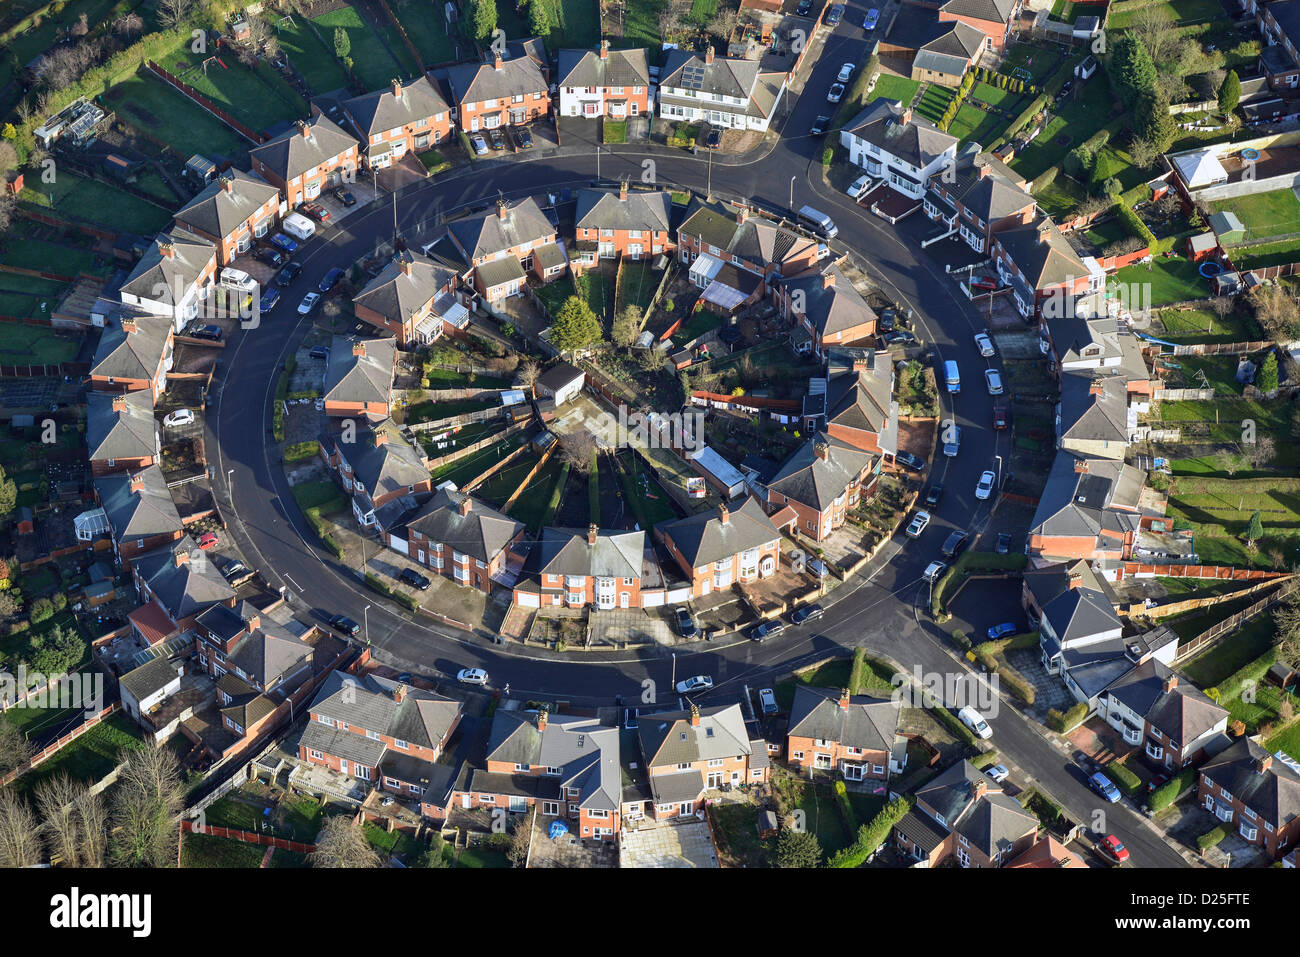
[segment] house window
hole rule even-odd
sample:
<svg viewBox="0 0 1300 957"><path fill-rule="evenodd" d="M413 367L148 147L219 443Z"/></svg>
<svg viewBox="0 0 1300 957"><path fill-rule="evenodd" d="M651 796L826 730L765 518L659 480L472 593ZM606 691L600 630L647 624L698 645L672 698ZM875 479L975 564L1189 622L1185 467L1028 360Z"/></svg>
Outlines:
<svg viewBox="0 0 1300 957"><path fill-rule="evenodd" d="M323 754L318 750L313 749L309 749L308 753L310 759L318 761L323 759Z"/></svg>
<svg viewBox="0 0 1300 957"><path fill-rule="evenodd" d="M371 769L368 767L354 764L355 776L363 780L370 780L371 774Z"/></svg>
<svg viewBox="0 0 1300 957"><path fill-rule="evenodd" d="M558 816L559 812L559 806L558 802L552 801L544 801L542 804L542 811L543 815L554 816Z"/></svg>
<svg viewBox="0 0 1300 957"><path fill-rule="evenodd" d="M400 788L400 783L398 780L391 777L385 776L384 781L385 785L394 788Z"/></svg>
<svg viewBox="0 0 1300 957"><path fill-rule="evenodd" d="M367 730L366 733L366 738L373 740L380 740L380 736L378 732Z"/></svg>
<svg viewBox="0 0 1300 957"><path fill-rule="evenodd" d="M558 776L562 773L561 768L548 766L546 770L546 774L553 776Z"/></svg>
<svg viewBox="0 0 1300 957"><path fill-rule="evenodd" d="M522 772L526 773L528 770L528 765L517 763L516 762L513 769L517 772Z"/></svg>
<svg viewBox="0 0 1300 957"><path fill-rule="evenodd" d="M408 749L408 744L406 741L399 739L394 739L394 746L399 749L405 750Z"/></svg>

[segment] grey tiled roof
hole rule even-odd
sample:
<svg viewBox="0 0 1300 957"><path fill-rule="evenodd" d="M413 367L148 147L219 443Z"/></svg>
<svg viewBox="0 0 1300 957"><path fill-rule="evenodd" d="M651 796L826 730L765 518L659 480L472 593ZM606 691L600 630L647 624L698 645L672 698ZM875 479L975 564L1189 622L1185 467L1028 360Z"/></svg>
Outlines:
<svg viewBox="0 0 1300 957"><path fill-rule="evenodd" d="M825 337L862 325L868 326L867 336L873 332L877 316L848 277L834 264L823 269L814 268L784 281L791 295L802 293L804 304L804 314L818 333ZM827 274L834 278L833 284L827 285L825 278Z"/></svg>
<svg viewBox="0 0 1300 957"><path fill-rule="evenodd" d="M1278 829L1288 824L1300 815L1300 775L1274 757L1268 770L1261 773L1256 766L1257 762L1271 757L1270 752L1253 738L1242 737L1201 767L1202 775L1221 787Z"/></svg>
<svg viewBox="0 0 1300 957"><path fill-rule="evenodd" d="M126 333L119 322L110 318L102 334L92 361L91 374L108 378L152 380L161 364L172 332L172 321L168 317L140 314L127 317L136 322L136 332Z"/></svg>
<svg viewBox="0 0 1300 957"><path fill-rule="evenodd" d="M408 529L417 531L427 539L443 544L484 563L488 563L498 556L523 529L524 525L464 493L445 488L439 490L420 510L418 514L407 522ZM461 502L470 502L470 509L465 515L460 513Z"/></svg>
<svg viewBox="0 0 1300 957"><path fill-rule="evenodd" d="M450 223L447 229L457 244L470 259L489 256L530 241L535 242L554 240L556 230L533 198L529 197L512 204L508 203Z"/></svg>
<svg viewBox="0 0 1300 957"><path fill-rule="evenodd" d="M620 190L582 189L578 191L575 219L575 227L623 230L665 231L670 229L671 197L667 191L630 191L620 200Z"/></svg>
<svg viewBox="0 0 1300 957"><path fill-rule="evenodd" d="M1038 830L1037 818L1003 793L999 786L964 759L916 791L917 802L942 815L948 829L963 836L988 856L1008 850L1014 842ZM977 788L984 788L980 798L974 796Z"/></svg>
<svg viewBox="0 0 1300 957"><path fill-rule="evenodd" d="M166 546L133 558L132 565L137 576L147 584L154 597L173 621L198 614L212 605L228 601L235 597L235 592L202 550L188 536ZM177 555L186 556L178 565Z"/></svg>
<svg viewBox="0 0 1300 957"><path fill-rule="evenodd" d="M792 258L803 258L816 249L817 242L798 233L754 216L747 216L744 222L738 222L736 215L720 204L706 204L694 198L678 231L679 235L696 236L702 242L724 249L763 271L775 267Z"/></svg>
<svg viewBox="0 0 1300 957"><path fill-rule="evenodd" d="M325 401L366 403L375 402L388 403L390 399L396 360L397 347L395 338L357 340L336 336L332 339L324 386ZM354 348L358 343L363 346L365 354L361 356L354 355Z"/></svg>
<svg viewBox="0 0 1300 957"><path fill-rule="evenodd" d="M371 731L427 748L439 748L461 712L461 702L434 693L408 687L400 703L395 700L396 683L369 677L357 678L334 671L330 674L310 706L312 714L325 716L365 731Z"/></svg>
<svg viewBox="0 0 1300 957"><path fill-rule="evenodd" d="M159 655L122 676L120 680L123 689L129 691L138 702L163 688L177 678L180 673L165 655Z"/></svg>
<svg viewBox="0 0 1300 957"><path fill-rule="evenodd" d="M317 115L306 121L306 136L297 125L250 150L250 157L261 162L287 182L358 146L357 140L324 115Z"/></svg>
<svg viewBox="0 0 1300 957"><path fill-rule="evenodd" d="M680 764L747 755L751 752L748 734L745 730L744 719L738 704L699 708L699 726L692 725L691 711L677 711L647 715L639 721L638 736L642 754L648 768L674 767Z"/></svg>
<svg viewBox="0 0 1300 957"><path fill-rule="evenodd" d="M1032 224L1011 226L993 234L1007 255L1022 272L1031 288L1037 291L1078 280L1088 275L1088 269L1052 220L1045 217Z"/></svg>
<svg viewBox="0 0 1300 957"><path fill-rule="evenodd" d="M180 226L175 226L169 230L158 235L121 287L121 292L147 300L173 305L178 305L177 292L184 293L213 261L216 254L216 246L210 241ZM169 244L172 256L165 255L162 248Z"/></svg>
<svg viewBox="0 0 1300 957"><path fill-rule="evenodd" d="M240 668L251 678L267 688L273 687L280 681L289 677L310 661L313 653L312 647L273 621L263 619L259 627L238 641L227 657L227 664L232 671L236 667Z"/></svg>
<svg viewBox="0 0 1300 957"><path fill-rule="evenodd" d="M1188 685L1178 684L1166 693L1164 683L1173 673L1168 667L1153 658L1136 667L1108 688L1107 692L1182 747L1213 729L1229 713L1197 689Z"/></svg>
<svg viewBox="0 0 1300 957"><path fill-rule="evenodd" d="M405 323L428 306L438 293L454 282L458 273L444 265L417 253L403 252L397 256L354 297L354 304L363 306L395 322Z"/></svg>
<svg viewBox="0 0 1300 957"><path fill-rule="evenodd" d="M845 127L842 132L874 145L889 154L921 169L940 156L952 152L958 142L956 138L940 130L927 120L914 114L905 123L903 117L906 110L898 101L881 98L872 102Z"/></svg>
<svg viewBox="0 0 1300 957"><path fill-rule="evenodd" d="M940 12L998 23L1007 23L1015 6L1015 0L949 0L939 8Z"/></svg>
<svg viewBox="0 0 1300 957"><path fill-rule="evenodd" d="M399 84L399 92L395 94L391 86L342 101L342 105L368 143L371 135L407 125L448 112L450 107L439 88L427 77L421 77L408 83Z"/></svg>
<svg viewBox="0 0 1300 957"><path fill-rule="evenodd" d="M876 457L871 453L863 451L822 432L810 438L791 455L767 486L796 501L821 509L829 507ZM829 451L824 461L816 456L817 445L825 445Z"/></svg>
<svg viewBox="0 0 1300 957"><path fill-rule="evenodd" d="M747 497L741 506L730 510L727 522L722 522L717 511L707 511L659 525L657 529L670 539L691 566L695 567L725 559L747 550L780 541L781 535L755 497Z"/></svg>
<svg viewBox="0 0 1300 957"><path fill-rule="evenodd" d="M588 545L587 530L568 528L546 527L533 551L539 556L538 571L544 575L587 576L623 578L641 578L645 535L643 531L598 530L595 545Z"/></svg>
<svg viewBox="0 0 1300 957"><path fill-rule="evenodd" d="M1033 206L1036 200L1024 188L1003 174L999 168L1003 165L986 154L979 154L968 163L960 163L954 172L955 183L937 183L965 207L988 224Z"/></svg>
<svg viewBox="0 0 1300 957"><path fill-rule="evenodd" d="M1082 370L1068 371L1061 377L1060 424L1060 438L1064 440L1102 441L1119 443L1120 455L1128 440L1127 417L1127 383L1123 377L1098 375ZM1101 390L1100 394L1093 394L1094 383Z"/></svg>
<svg viewBox="0 0 1300 957"><path fill-rule="evenodd" d="M979 54L984 44L985 33L963 22L956 21L951 23L942 23L943 32L919 48L913 61L913 69L924 69L956 76L963 75L971 63Z"/></svg>
<svg viewBox="0 0 1300 957"><path fill-rule="evenodd" d="M143 458L157 455L159 450L158 433L151 393L146 390L140 390L121 397L125 402L125 409L119 413L112 410L117 396L92 392L87 395L87 426L86 430L87 456L91 461L101 460Z"/></svg>
<svg viewBox="0 0 1300 957"><path fill-rule="evenodd" d="M596 810L617 810L621 803L622 788L618 728L602 725L591 718L550 717L544 730L538 731L537 716L532 713L497 711L493 719L486 760L536 767L559 769L560 775L552 778L560 788L578 788L580 806Z"/></svg>
<svg viewBox="0 0 1300 957"><path fill-rule="evenodd" d="M336 446L351 467L355 478L372 499L421 483L429 479L428 469L424 465L423 456L408 443L391 419L386 419L370 427L358 431L356 444ZM376 435L381 431L387 436L387 440L375 445Z"/></svg>
<svg viewBox="0 0 1300 957"><path fill-rule="evenodd" d="M900 709L898 702L891 699L860 695L850 696L847 709L840 706L841 690L811 687L800 684L796 686L788 727L788 735L834 741L841 745L873 751L892 751L896 743Z"/></svg>
<svg viewBox="0 0 1300 957"><path fill-rule="evenodd" d="M649 85L649 74L646 49L637 48L625 50L608 50L607 57L602 59L599 51L589 50L561 49L558 55L558 87L644 87Z"/></svg>
<svg viewBox="0 0 1300 957"><path fill-rule="evenodd" d="M363 736L329 727L315 721L308 721L298 739L298 746L348 760L349 762L373 768L378 766L387 747L381 741L374 741Z"/></svg>
<svg viewBox="0 0 1300 957"><path fill-rule="evenodd" d="M1135 509L1146 473L1114 460L1082 457L1062 449L1057 453L1031 523L1031 533L1049 537L1081 537L1098 535L1102 530L1122 532L1136 528L1138 519ZM1088 473L1080 473L1075 470L1079 462L1087 463Z"/></svg>
<svg viewBox="0 0 1300 957"><path fill-rule="evenodd" d="M449 68L447 74L450 87L457 104L476 103L491 99L507 100L516 95L527 95L547 92L548 86L540 64L530 56L511 56L502 60L499 70L493 62L477 64L461 64Z"/></svg>
<svg viewBox="0 0 1300 957"><path fill-rule="evenodd" d="M130 474L107 475L96 479L94 484L117 542L121 543L133 539L173 533L182 529L181 518L170 495L160 469L156 466L150 466ZM141 490L133 492L130 487L133 476L138 476L143 483Z"/></svg>
<svg viewBox="0 0 1300 957"><path fill-rule="evenodd" d="M873 369L847 372L833 377L827 382L826 403L828 423L874 433L882 433L889 425L892 403L893 370L887 354L883 359L875 362Z"/></svg>
<svg viewBox="0 0 1300 957"><path fill-rule="evenodd" d="M271 199L279 196L279 190L255 174L232 168L206 187L175 213L174 218L179 223L213 236L226 237L248 221ZM230 190L226 188L226 180L230 181Z"/></svg>
<svg viewBox="0 0 1300 957"><path fill-rule="evenodd" d="M756 86L760 71L760 61L715 56L711 64L706 61L706 57L692 51L680 50L669 51L662 69L660 88L690 88L704 93L749 99ZM683 79L690 72L700 77L698 84Z"/></svg>

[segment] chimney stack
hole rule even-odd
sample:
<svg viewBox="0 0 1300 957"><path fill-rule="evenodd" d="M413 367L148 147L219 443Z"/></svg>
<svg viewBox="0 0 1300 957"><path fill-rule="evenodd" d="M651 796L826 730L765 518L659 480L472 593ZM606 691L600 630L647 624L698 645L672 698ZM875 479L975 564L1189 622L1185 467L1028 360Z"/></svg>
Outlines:
<svg viewBox="0 0 1300 957"><path fill-rule="evenodd" d="M399 79L395 78L390 80L391 87L391 91L394 97L401 97L403 90L402 85Z"/></svg>
<svg viewBox="0 0 1300 957"><path fill-rule="evenodd" d="M609 41L606 39L601 40L599 56L601 60L607 60L609 52Z"/></svg>
<svg viewBox="0 0 1300 957"><path fill-rule="evenodd" d="M839 706L841 710L847 710L850 705L850 693L848 688L841 689L841 695L839 701Z"/></svg>
<svg viewBox="0 0 1300 957"><path fill-rule="evenodd" d="M400 705L403 702L407 692L407 686L404 684L398 684L393 691L393 698L394 702Z"/></svg>
<svg viewBox="0 0 1300 957"><path fill-rule="evenodd" d="M352 347L352 355L357 358L364 358L366 355L366 347L364 342L355 342Z"/></svg>
<svg viewBox="0 0 1300 957"><path fill-rule="evenodd" d="M119 395L115 395L112 400L112 411L115 413L122 413L126 411L126 399L124 394Z"/></svg>
<svg viewBox="0 0 1300 957"><path fill-rule="evenodd" d="M1090 381L1089 388L1089 396L1102 396L1104 392L1103 382L1099 378L1095 378Z"/></svg>
<svg viewBox="0 0 1300 957"><path fill-rule="evenodd" d="M1266 754L1256 758L1255 767L1257 773L1262 774L1266 773L1271 769L1273 761L1273 754Z"/></svg>
<svg viewBox="0 0 1300 957"><path fill-rule="evenodd" d="M410 277L413 273L413 259L408 255L404 255L398 260L400 272L405 276Z"/></svg>
<svg viewBox="0 0 1300 957"><path fill-rule="evenodd" d="M235 180L234 175L226 174L221 177L220 181L222 189L227 193L233 193Z"/></svg>
<svg viewBox="0 0 1300 957"><path fill-rule="evenodd" d="M1077 573L1073 573L1068 576L1068 587L1072 590L1078 588L1081 583L1082 576Z"/></svg>
<svg viewBox="0 0 1300 957"><path fill-rule="evenodd" d="M174 259L175 254L174 244L168 239L159 239L157 244L162 257L168 260Z"/></svg>
<svg viewBox="0 0 1300 957"><path fill-rule="evenodd" d="M504 220L507 218L508 208L506 201L503 198L498 200L497 207L497 215L500 220Z"/></svg>
<svg viewBox="0 0 1300 957"><path fill-rule="evenodd" d="M310 137L310 132L311 128L309 123L306 120L300 119L296 121L296 125L299 132L304 138Z"/></svg>
<svg viewBox="0 0 1300 957"><path fill-rule="evenodd" d="M900 117L900 122L905 125L911 122L913 118L913 110L909 107L903 111Z"/></svg>
<svg viewBox="0 0 1300 957"><path fill-rule="evenodd" d="M131 335L138 332L138 325L137 320L133 317L125 317L121 319L121 327L124 333Z"/></svg>
<svg viewBox="0 0 1300 957"><path fill-rule="evenodd" d="M836 285L836 277L834 272L828 269L823 272L822 277L823 287L828 289Z"/></svg>
<svg viewBox="0 0 1300 957"><path fill-rule="evenodd" d="M503 60L499 51L494 53L494 70L499 73L503 68Z"/></svg>
<svg viewBox="0 0 1300 957"><path fill-rule="evenodd" d="M628 181L624 179L620 182L619 199L621 201L626 201L628 197Z"/></svg>
<svg viewBox="0 0 1300 957"><path fill-rule="evenodd" d="M1178 686L1178 676L1171 674L1165 678L1162 686L1164 693L1168 694Z"/></svg>
<svg viewBox="0 0 1300 957"><path fill-rule="evenodd" d="M587 539L588 546L593 546L596 544L598 536L598 525L592 524L588 526Z"/></svg>
<svg viewBox="0 0 1300 957"><path fill-rule="evenodd" d="M130 476L129 483L129 491L134 494L139 494L143 492L144 486L143 473L136 473Z"/></svg>
<svg viewBox="0 0 1300 957"><path fill-rule="evenodd" d="M706 65L710 65L714 63L715 53L713 47L710 43L706 50L705 61Z"/></svg>
<svg viewBox="0 0 1300 957"><path fill-rule="evenodd" d="M698 706L692 703L690 710L690 722L692 727L698 727L700 724L700 714Z"/></svg>
<svg viewBox="0 0 1300 957"><path fill-rule="evenodd" d="M190 559L190 554L186 548L182 547L174 549L174 562L176 568L189 563Z"/></svg>
<svg viewBox="0 0 1300 957"><path fill-rule="evenodd" d="M748 220L749 210L747 206L740 206L737 211L736 216L736 221L738 225L742 225Z"/></svg>
<svg viewBox="0 0 1300 957"><path fill-rule="evenodd" d="M724 525L729 524L729 510L726 504L723 503L719 505L718 512L719 522Z"/></svg>
<svg viewBox="0 0 1300 957"><path fill-rule="evenodd" d="M472 508L472 499L467 495L461 501L458 505L457 508L458 513L463 516L469 514Z"/></svg>
<svg viewBox="0 0 1300 957"><path fill-rule="evenodd" d="M987 781L982 773L977 780L971 783L971 795L973 800L978 800L985 795L988 789Z"/></svg>
<svg viewBox="0 0 1300 957"><path fill-rule="evenodd" d="M377 448L387 444L389 437L387 429L382 427L373 430L373 446Z"/></svg>
<svg viewBox="0 0 1300 957"><path fill-rule="evenodd" d="M814 445L813 449L814 457L823 462L828 461L829 455L829 446L825 443L819 442Z"/></svg>
<svg viewBox="0 0 1300 957"><path fill-rule="evenodd" d="M548 711L544 706L538 713L537 718L537 728L539 732L544 732L546 729L548 721Z"/></svg>
<svg viewBox="0 0 1300 957"><path fill-rule="evenodd" d="M1087 459L1076 459L1074 463L1074 472L1077 474L1088 474L1089 470L1089 465Z"/></svg>

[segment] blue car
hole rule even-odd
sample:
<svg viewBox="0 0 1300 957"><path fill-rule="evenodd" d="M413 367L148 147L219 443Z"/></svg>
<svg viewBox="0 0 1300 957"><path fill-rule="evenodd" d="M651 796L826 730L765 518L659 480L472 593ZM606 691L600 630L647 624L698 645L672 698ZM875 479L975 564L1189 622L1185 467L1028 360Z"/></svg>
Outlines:
<svg viewBox="0 0 1300 957"><path fill-rule="evenodd" d="M879 19L879 11L874 8L868 10L864 20L864 30L869 31L874 30L878 23Z"/></svg>
<svg viewBox="0 0 1300 957"><path fill-rule="evenodd" d="M1089 777L1088 781L1090 786L1109 803L1115 803L1119 801L1121 796L1120 792L1116 785L1100 772L1096 772Z"/></svg>
<svg viewBox="0 0 1300 957"><path fill-rule="evenodd" d="M987 632L988 640L993 641L1015 634L1017 629L1013 623L1005 622L989 628Z"/></svg>
<svg viewBox="0 0 1300 957"><path fill-rule="evenodd" d="M268 313L277 305L281 298L281 294L279 290L275 288L268 288L260 299L259 308L260 313Z"/></svg>
<svg viewBox="0 0 1300 957"><path fill-rule="evenodd" d="M318 285L318 289L323 293L329 292L345 274L343 269L339 267L333 267L327 272Z"/></svg>
<svg viewBox="0 0 1300 957"><path fill-rule="evenodd" d="M291 254L297 251L299 245L294 240L282 233L277 233L268 241L273 245L287 253Z"/></svg>

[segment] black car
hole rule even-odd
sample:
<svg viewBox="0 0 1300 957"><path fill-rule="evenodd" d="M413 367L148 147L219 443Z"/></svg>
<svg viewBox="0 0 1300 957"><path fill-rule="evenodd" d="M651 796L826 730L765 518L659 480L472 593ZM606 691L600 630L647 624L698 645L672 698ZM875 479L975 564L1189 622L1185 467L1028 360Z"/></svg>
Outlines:
<svg viewBox="0 0 1300 957"><path fill-rule="evenodd" d="M814 136L821 136L825 134L831 122L831 117L827 115L819 115L814 121L810 129L810 134Z"/></svg>
<svg viewBox="0 0 1300 957"><path fill-rule="evenodd" d="M721 132L715 129L710 129L706 137L705 142L706 148L713 149L717 148L720 144Z"/></svg>
<svg viewBox="0 0 1300 957"><path fill-rule="evenodd" d="M683 606L675 608L678 630L681 636L688 639L696 637L698 630L687 608Z"/></svg>
<svg viewBox="0 0 1300 957"><path fill-rule="evenodd" d="M903 344L904 345L914 345L918 341L915 335L905 330L893 330L885 333L882 337L883 341L889 345Z"/></svg>
<svg viewBox="0 0 1300 957"><path fill-rule="evenodd" d="M784 631L786 627L784 623L777 620L763 622L757 625L750 631L750 640L757 642L761 642L770 637L778 635Z"/></svg>
<svg viewBox="0 0 1300 957"><path fill-rule="evenodd" d="M901 451L895 455L895 460L900 466L913 471L923 471L925 467L924 461L918 456L913 453Z"/></svg>
<svg viewBox="0 0 1300 957"><path fill-rule="evenodd" d="M944 485L941 483L936 483L931 486L927 492L924 500L926 505L930 507L937 506L944 492Z"/></svg>
<svg viewBox="0 0 1300 957"><path fill-rule="evenodd" d="M318 286L319 291L323 293L329 292L338 282L344 276L345 272L341 267L332 267L321 280Z"/></svg>
<svg viewBox="0 0 1300 957"><path fill-rule="evenodd" d="M1009 554L1012 537L1010 533L1004 532L998 533L995 551L999 554Z"/></svg>
<svg viewBox="0 0 1300 957"><path fill-rule="evenodd" d="M842 19L845 9L844 5L840 4L834 4L829 9L826 15L825 20L826 24L834 26L838 24Z"/></svg>
<svg viewBox="0 0 1300 957"><path fill-rule="evenodd" d="M353 620L343 615L334 615L329 617L328 624L333 628L351 637L355 637L360 633L361 629L360 625Z"/></svg>
<svg viewBox="0 0 1300 957"><path fill-rule="evenodd" d="M270 265L273 267L278 268L284 265L286 258L282 252L272 247L267 246L258 248L255 254L257 259Z"/></svg>
<svg viewBox="0 0 1300 957"><path fill-rule="evenodd" d="M790 616L791 622L796 625L821 618L824 614L824 608L818 604L812 604L799 607L792 612Z"/></svg>
<svg viewBox="0 0 1300 957"><path fill-rule="evenodd" d="M341 187L337 187L334 192L335 196L342 204L346 209L356 205L357 201L355 196L348 190Z"/></svg>
<svg viewBox="0 0 1300 957"><path fill-rule="evenodd" d="M951 533L940 550L943 557L951 559L955 558L965 550L969 543L969 535L964 531L958 530Z"/></svg>
<svg viewBox="0 0 1300 957"><path fill-rule="evenodd" d="M206 324L194 330L190 333L192 338L202 339L206 340L219 342L222 338L222 330L219 326L212 324Z"/></svg>
<svg viewBox="0 0 1300 957"><path fill-rule="evenodd" d="M302 266L299 262L290 261L281 269L275 280L276 284L282 288L288 287L294 282L302 270Z"/></svg>
<svg viewBox="0 0 1300 957"><path fill-rule="evenodd" d="M402 570L398 576L398 580L405 584L422 591L427 590L430 586L430 580L413 569L407 568Z"/></svg>
<svg viewBox="0 0 1300 957"><path fill-rule="evenodd" d="M800 1L796 9L796 15L801 16L806 16L811 12L812 6L811 0L800 0Z"/></svg>
<svg viewBox="0 0 1300 957"><path fill-rule="evenodd" d="M397 675L397 680L404 683L410 682L412 679L412 674L404 672Z"/></svg>
<svg viewBox="0 0 1300 957"><path fill-rule="evenodd" d="M493 129L488 131L488 136L492 149L500 151L505 149L507 144L504 135L500 129Z"/></svg>
<svg viewBox="0 0 1300 957"><path fill-rule="evenodd" d="M878 330L882 333L887 333L895 331L896 325L897 312L893 307L883 309L880 313L878 319Z"/></svg>
<svg viewBox="0 0 1300 957"><path fill-rule="evenodd" d="M513 135L519 149L531 149L534 145L533 139L529 130L527 128L516 130Z"/></svg>

